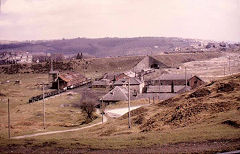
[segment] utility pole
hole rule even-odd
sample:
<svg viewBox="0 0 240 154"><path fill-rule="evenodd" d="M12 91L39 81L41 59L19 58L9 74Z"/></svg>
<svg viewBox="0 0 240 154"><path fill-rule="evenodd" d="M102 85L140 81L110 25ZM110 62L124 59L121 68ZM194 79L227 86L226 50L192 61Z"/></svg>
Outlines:
<svg viewBox="0 0 240 154"><path fill-rule="evenodd" d="M226 73L225 72L225 62L224 65L224 77Z"/></svg>
<svg viewBox="0 0 240 154"><path fill-rule="evenodd" d="M129 77L128 88L128 124L129 128L131 128L130 115L130 79Z"/></svg>
<svg viewBox="0 0 240 154"><path fill-rule="evenodd" d="M10 126L11 128L10 123L10 102L8 98L8 137L10 140Z"/></svg>
<svg viewBox="0 0 240 154"><path fill-rule="evenodd" d="M101 112L102 116L102 125L103 123L103 113L104 115L103 106L103 99L102 97L101 104L101 110L102 114Z"/></svg>
<svg viewBox="0 0 240 154"><path fill-rule="evenodd" d="M229 63L229 74L231 75L230 62L230 56L228 57Z"/></svg>
<svg viewBox="0 0 240 154"><path fill-rule="evenodd" d="M44 91L44 83L42 84L43 86L43 126L45 130L45 101L44 98L45 100L44 96L45 98Z"/></svg>
<svg viewBox="0 0 240 154"><path fill-rule="evenodd" d="M187 77L186 66L185 68L185 89L187 85Z"/></svg>
<svg viewBox="0 0 240 154"><path fill-rule="evenodd" d="M150 96L149 99L149 105L151 103L150 100Z"/></svg>
<svg viewBox="0 0 240 154"><path fill-rule="evenodd" d="M155 97L153 95L153 104L155 104Z"/></svg>

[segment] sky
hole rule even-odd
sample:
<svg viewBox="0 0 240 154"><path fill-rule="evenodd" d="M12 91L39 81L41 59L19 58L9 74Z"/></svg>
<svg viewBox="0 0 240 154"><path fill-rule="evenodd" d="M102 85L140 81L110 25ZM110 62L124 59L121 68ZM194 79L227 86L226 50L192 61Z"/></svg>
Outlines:
<svg viewBox="0 0 240 154"><path fill-rule="evenodd" d="M240 42L240 0L2 0L0 19L0 40L43 40L69 38L84 37L91 38L114 37L142 37L146 36L165 37L176 37L202 39L221 41L231 41Z"/></svg>

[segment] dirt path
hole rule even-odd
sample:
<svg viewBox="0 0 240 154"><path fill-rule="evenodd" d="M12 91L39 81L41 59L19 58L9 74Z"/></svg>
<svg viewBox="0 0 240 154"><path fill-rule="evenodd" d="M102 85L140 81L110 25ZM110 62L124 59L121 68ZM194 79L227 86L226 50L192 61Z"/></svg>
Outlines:
<svg viewBox="0 0 240 154"><path fill-rule="evenodd" d="M39 136L46 135L61 133L76 131L79 131L80 130L89 128L102 124L102 122L101 122L87 126L79 128L64 130L56 131L52 131L39 133L27 135L12 137L10 138L13 139L21 139L26 138ZM103 123L108 122L106 121L108 120L106 116L103 116ZM100 114L98 109L97 112L99 114Z"/></svg>
<svg viewBox="0 0 240 154"><path fill-rule="evenodd" d="M128 107L125 107L123 108L109 109L105 110L105 113L107 113L109 117L113 118L117 118L123 115L128 112ZM143 106L147 106L145 105L140 105L136 106L132 106L130 107L130 111L134 110Z"/></svg>

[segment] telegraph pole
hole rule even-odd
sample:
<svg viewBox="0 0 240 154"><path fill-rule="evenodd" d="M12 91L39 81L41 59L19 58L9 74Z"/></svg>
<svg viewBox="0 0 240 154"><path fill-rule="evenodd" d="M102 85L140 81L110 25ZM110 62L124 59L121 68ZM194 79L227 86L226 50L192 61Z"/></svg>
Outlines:
<svg viewBox="0 0 240 154"><path fill-rule="evenodd" d="M102 112L101 110L102 114L101 112L102 116L102 125L103 123L103 113L104 115L103 108L103 99L102 97L101 104L101 108Z"/></svg>
<svg viewBox="0 0 240 154"><path fill-rule="evenodd" d="M231 75L230 62L230 56L228 57L229 63L229 74Z"/></svg>
<svg viewBox="0 0 240 154"><path fill-rule="evenodd" d="M225 70L225 62L224 65L224 77L226 75Z"/></svg>
<svg viewBox="0 0 240 154"><path fill-rule="evenodd" d="M130 115L130 79L129 77L128 88L128 124L129 128L131 128Z"/></svg>
<svg viewBox="0 0 240 154"><path fill-rule="evenodd" d="M187 85L187 77L186 66L185 68L185 89Z"/></svg>
<svg viewBox="0 0 240 154"><path fill-rule="evenodd" d="M45 101L44 98L45 100L44 91L44 82L43 85L43 126L45 130Z"/></svg>
<svg viewBox="0 0 240 154"><path fill-rule="evenodd" d="M10 102L8 98L8 138L10 139L10 126L11 128L10 123L10 103L9 102Z"/></svg>

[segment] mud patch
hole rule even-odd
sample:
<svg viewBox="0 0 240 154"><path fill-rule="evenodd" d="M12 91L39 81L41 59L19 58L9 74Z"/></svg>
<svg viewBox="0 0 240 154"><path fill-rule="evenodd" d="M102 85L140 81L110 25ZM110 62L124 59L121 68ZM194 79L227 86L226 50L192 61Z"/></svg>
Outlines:
<svg viewBox="0 0 240 154"><path fill-rule="evenodd" d="M211 91L206 88L202 88L200 89L199 89L195 91L189 95L189 98L195 98L207 96L212 93L211 92Z"/></svg>

